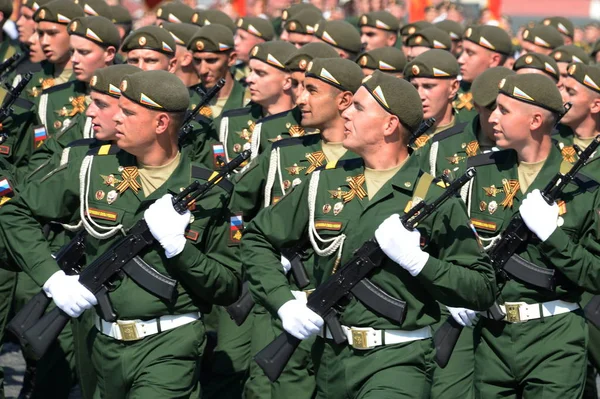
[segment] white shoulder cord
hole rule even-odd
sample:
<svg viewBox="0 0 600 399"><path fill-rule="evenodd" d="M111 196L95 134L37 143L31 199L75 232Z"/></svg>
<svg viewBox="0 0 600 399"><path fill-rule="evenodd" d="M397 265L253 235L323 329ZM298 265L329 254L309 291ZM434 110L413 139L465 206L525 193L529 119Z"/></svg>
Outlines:
<svg viewBox="0 0 600 399"><path fill-rule="evenodd" d="M430 168L430 174L435 177L436 175L436 168L437 158L439 146L439 141L435 141L437 142L433 142L430 148L429 160Z"/></svg>
<svg viewBox="0 0 600 399"><path fill-rule="evenodd" d="M83 138L86 139L93 138L92 127L92 120L90 117L86 117L86 118L83 130Z"/></svg>
<svg viewBox="0 0 600 399"><path fill-rule="evenodd" d="M264 195L264 208L268 207L271 203L272 191L275 181L276 176L279 177L280 188L284 196L286 194L283 182L283 178L281 170L281 160L280 147L271 150L271 154L267 179L265 186Z"/></svg>
<svg viewBox="0 0 600 399"><path fill-rule="evenodd" d="M251 152L251 160L257 157L258 155L259 148L260 144L260 140L262 125L262 123L257 123L254 128L252 133L251 142L251 148L250 146Z"/></svg>
<svg viewBox="0 0 600 399"><path fill-rule="evenodd" d="M46 128L48 131L47 122L47 112L48 94L46 93L40 97L40 101L38 107L38 114L41 122Z"/></svg>
<svg viewBox="0 0 600 399"><path fill-rule="evenodd" d="M311 174L310 180L308 197L309 217L309 229L308 233L310 241L315 252L320 256L328 256L332 254L337 250L336 265L337 265L341 258L343 246L346 236L345 234L340 234L339 236L328 239L322 239L316 230L314 222L315 213L316 197L319 181L320 171L316 171ZM317 239L322 244L331 243L326 248L321 249L317 243Z"/></svg>
<svg viewBox="0 0 600 399"><path fill-rule="evenodd" d="M224 117L221 121L220 126L219 136L219 140L222 144L224 148L225 158L226 162L227 161L229 160L228 149L228 145L227 141L228 137L228 122L229 118L228 117Z"/></svg>
<svg viewBox="0 0 600 399"><path fill-rule="evenodd" d="M103 239L111 237L118 233L122 229L123 225L122 224L112 227L102 226L93 221L91 217L87 218L89 207L88 199L90 186L90 181L93 158L93 155L89 155L84 158L80 171L80 212L81 220L85 228L91 236L99 239ZM105 230L106 232L102 233L94 229L94 226L100 230Z"/></svg>

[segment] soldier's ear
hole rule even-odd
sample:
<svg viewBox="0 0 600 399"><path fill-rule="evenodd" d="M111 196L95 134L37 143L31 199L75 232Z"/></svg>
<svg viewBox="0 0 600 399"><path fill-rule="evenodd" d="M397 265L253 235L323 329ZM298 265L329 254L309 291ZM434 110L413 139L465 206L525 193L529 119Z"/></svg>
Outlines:
<svg viewBox="0 0 600 399"><path fill-rule="evenodd" d="M595 93L594 97L591 102L590 107L590 113L597 118L600 117L600 95Z"/></svg>
<svg viewBox="0 0 600 399"><path fill-rule="evenodd" d="M353 101L353 94L349 91L344 91L335 96L337 97L338 109L340 113L352 105Z"/></svg>

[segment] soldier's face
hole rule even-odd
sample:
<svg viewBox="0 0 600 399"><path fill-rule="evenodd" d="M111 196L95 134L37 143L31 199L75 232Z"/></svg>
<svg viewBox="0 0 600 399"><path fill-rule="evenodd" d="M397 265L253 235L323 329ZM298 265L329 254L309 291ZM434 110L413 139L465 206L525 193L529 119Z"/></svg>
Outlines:
<svg viewBox="0 0 600 399"><path fill-rule="evenodd" d="M20 16L16 23L19 35L19 42L26 44L28 40L34 32L36 27L36 23L33 19L34 12L30 7L21 6L20 9Z"/></svg>
<svg viewBox="0 0 600 399"><path fill-rule="evenodd" d="M174 58L169 57L165 54L149 49L135 49L127 52L127 64L135 66L145 71L152 70L163 70L173 72L174 70Z"/></svg>
<svg viewBox="0 0 600 399"><path fill-rule="evenodd" d="M463 51L461 55L458 59L460 66L460 72L463 78L467 82L471 82L484 71L492 66L492 52L470 41L466 40L463 43Z"/></svg>
<svg viewBox="0 0 600 399"><path fill-rule="evenodd" d="M296 71L291 73L291 85L292 99L295 104L300 97L305 87L303 86L305 78L305 73L302 71Z"/></svg>
<svg viewBox="0 0 600 399"><path fill-rule="evenodd" d="M562 123L574 129L576 128L588 118L592 116L591 112L593 111L597 114L600 110L600 94L597 93L587 88L572 77L565 78L565 86L563 92L563 101L572 103L572 108L565 114L561 120Z"/></svg>
<svg viewBox="0 0 600 399"><path fill-rule="evenodd" d="M90 95L92 100L86 111L86 116L91 118L92 122L92 126L95 138L99 140L106 140L108 141L116 139L116 124L113 118L116 114L120 112L119 105L119 99L113 97L109 95L92 90Z"/></svg>
<svg viewBox="0 0 600 399"><path fill-rule="evenodd" d="M42 49L46 58L50 63L57 64L67 63L70 58L70 39L65 25L46 21L42 21L38 23L37 30Z"/></svg>
<svg viewBox="0 0 600 399"><path fill-rule="evenodd" d="M413 60L413 59L431 49L427 48L429 47L419 46L415 46L411 47L407 47L407 53L406 51L407 58L409 62Z"/></svg>
<svg viewBox="0 0 600 399"><path fill-rule="evenodd" d="M514 149L518 151L524 147L532 138L530 129L531 117L530 106L503 94L499 94L496 101L497 106L490 116L489 121L492 126L494 136L497 146L503 149Z"/></svg>
<svg viewBox="0 0 600 399"><path fill-rule="evenodd" d="M451 105L458 89L458 83L456 79L443 79L421 78L413 78L409 81L417 89L423 105L424 119L433 117L440 122Z"/></svg>
<svg viewBox="0 0 600 399"><path fill-rule="evenodd" d="M237 29L234 40L234 44L238 59L247 64L249 60L249 54L252 48L256 45L260 43L264 42L264 40L242 29Z"/></svg>
<svg viewBox="0 0 600 399"><path fill-rule="evenodd" d="M232 52L224 53L200 52L193 52L193 66L203 85L207 88L213 87L221 78L225 78L230 74L229 69L235 61L235 57Z"/></svg>
<svg viewBox="0 0 600 399"><path fill-rule="evenodd" d="M287 39L285 40L293 44L296 48L300 48L306 44L310 43L314 41L318 41L318 39L315 39L315 36L308 34L304 34L292 32L288 32Z"/></svg>
<svg viewBox="0 0 600 399"><path fill-rule="evenodd" d="M302 114L301 126L306 127L322 128L327 127L328 123L338 119L337 96L341 91L328 84L316 78L308 77L304 79L304 88L296 103Z"/></svg>
<svg viewBox="0 0 600 399"><path fill-rule="evenodd" d="M29 58L32 63L38 63L44 61L46 58L42 49L37 31L34 31L32 35L28 38L27 44L29 48Z"/></svg>
<svg viewBox="0 0 600 399"><path fill-rule="evenodd" d="M71 51L71 62L73 67L73 71L78 81L88 82L91 78L96 70L104 67L112 63L115 52L114 46L107 49L103 48L89 40L80 36L72 35L70 39Z"/></svg>
<svg viewBox="0 0 600 399"><path fill-rule="evenodd" d="M367 26L361 26L361 42L363 46L363 51L369 51L378 48L389 46L394 46L396 39L396 35L392 33L379 29Z"/></svg>
<svg viewBox="0 0 600 399"><path fill-rule="evenodd" d="M250 94L251 100L259 104L267 104L271 102L276 102L283 93L291 88L291 79L289 74L256 59L250 59L249 66L251 71L246 80Z"/></svg>
<svg viewBox="0 0 600 399"><path fill-rule="evenodd" d="M122 95L119 100L119 111L113 116L113 120L116 124L115 128L116 132L115 139L117 145L122 149L136 155L152 145L156 140L155 128L157 123L155 119L157 112L148 109L128 99Z"/></svg>

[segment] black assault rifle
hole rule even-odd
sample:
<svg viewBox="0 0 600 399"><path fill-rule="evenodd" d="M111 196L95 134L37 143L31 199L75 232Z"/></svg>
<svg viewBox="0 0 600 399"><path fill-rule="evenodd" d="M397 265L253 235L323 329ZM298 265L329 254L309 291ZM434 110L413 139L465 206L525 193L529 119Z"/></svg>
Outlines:
<svg viewBox="0 0 600 399"><path fill-rule="evenodd" d="M105 320L114 322L117 318L109 299L108 294L111 282L120 271L142 251L154 243L155 241L144 219L136 223L133 227L106 252L81 271L78 281L97 297L99 315ZM44 316L33 326L24 333L25 340L36 356L41 357L67 324L71 318L57 307ZM221 168L218 174L203 184L196 180L181 192L173 197L173 206L178 213L184 214L187 210L189 204L200 199L242 163L250 157L250 151L246 150Z"/></svg>
<svg viewBox="0 0 600 399"><path fill-rule="evenodd" d="M186 117L183 122L182 127L179 133L179 142L181 143L192 131L193 127L192 123L196 118L200 111L203 107L208 105L209 103L225 85L226 81L225 79L221 79L211 88L205 92L198 87L198 92L202 95L202 99L190 113Z"/></svg>
<svg viewBox="0 0 600 399"><path fill-rule="evenodd" d="M322 284L317 287L308 298L307 307L323 318L335 342L340 344L347 340L338 318L338 314L341 307L356 286L362 281L374 270L379 267L385 258L385 254L374 237L364 243L354 254L352 258ZM299 344L301 340L288 333L284 332L256 355L254 359L263 370L271 382L276 381ZM464 184L474 177L476 172L474 168L469 168L463 175L451 183L439 197L429 204L423 200L399 218L407 230L412 230L423 220L430 215L447 200L456 195Z"/></svg>
<svg viewBox="0 0 600 399"><path fill-rule="evenodd" d="M489 251L489 256L494 269L499 277L505 280L512 276L520 280L548 290L554 290L555 282L555 270L539 267L516 255L519 248L530 240L532 234L518 212L510 221L501 238ZM576 175L592 156L600 145L600 134L594 139L583 152L577 147L579 158L566 174L558 173L541 192L543 198L549 205L557 200L567 185L574 179ZM434 334L434 343L436 350L434 361L442 368L447 365L463 328L450 315L445 322ZM495 320L502 320L505 316L496 302L488 311L489 316Z"/></svg>
<svg viewBox="0 0 600 399"><path fill-rule="evenodd" d="M28 58L27 50L22 53L16 53L10 57L0 64L0 81L4 81L9 74L17 68L19 64L20 64Z"/></svg>
<svg viewBox="0 0 600 399"><path fill-rule="evenodd" d="M1 108L0 109L0 145L7 139L8 135L2 131L2 125L7 118L11 116L14 111L13 106L21 94L24 89L32 78L34 74L30 73L26 73L22 78L20 82L10 89L8 91Z"/></svg>
<svg viewBox="0 0 600 399"><path fill-rule="evenodd" d="M436 121L437 120L433 117L422 121L417 130L410 136L408 144L409 146L413 144L417 139L433 126Z"/></svg>

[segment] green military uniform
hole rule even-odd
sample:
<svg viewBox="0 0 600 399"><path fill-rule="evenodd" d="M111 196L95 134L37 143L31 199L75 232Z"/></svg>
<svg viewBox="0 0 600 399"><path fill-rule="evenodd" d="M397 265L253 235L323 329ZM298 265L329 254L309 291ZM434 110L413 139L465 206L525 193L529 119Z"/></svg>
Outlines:
<svg viewBox="0 0 600 399"><path fill-rule="evenodd" d="M597 261L598 243L596 224L591 222L589 210L597 207L599 184L584 174L585 170L565 190L559 197L557 228L543 243L535 235L517 250L517 255L541 268L555 269L561 272L553 279L555 288L547 290L513 278L499 280L501 290L499 300L508 316L502 321L495 321L484 317L475 329L476 345L475 387L477 396L485 397L542 397L578 397L582 394L586 363L587 329L585 321L576 303L580 299L582 290L595 284L590 276ZM471 220L484 243L489 247L494 243L521 206L526 195L537 189L543 189L559 171L565 173L572 166L563 160L559 150L552 145L549 155L533 176L528 173L532 166L520 165L515 150L507 150L480 155L469 159L468 166L477 166L477 175L469 191L468 204ZM545 108L557 114L563 112L562 100L559 92L550 80L534 74L508 76L500 82L500 93L514 99Z"/></svg>
<svg viewBox="0 0 600 399"><path fill-rule="evenodd" d="M237 29L241 29L265 41L272 41L275 37L275 31L272 24L266 19L258 17L240 17L236 23ZM246 83L245 80L250 73L249 68L245 63L239 60L232 68L232 73L235 80L241 82L245 87Z"/></svg>
<svg viewBox="0 0 600 399"><path fill-rule="evenodd" d="M207 181L212 172L190 162L186 150L181 155L180 162L165 183L147 197L139 190L142 186L135 157L121 151L116 146L108 145L90 150L81 165L70 163L29 187L30 193L23 192L12 210L20 209L25 203L31 211L21 230L28 238L36 241L37 254L19 259L20 265L31 274L41 286L57 268L50 258L41 254L47 252L46 245L39 240L39 227L33 219L72 222L80 212L72 212L82 205L87 211L84 215L90 234L95 234L89 224L94 220L96 228L112 229L113 237L120 225L126 228L143 218L143 212L154 199L161 197L169 190L178 191L195 180ZM186 234L188 240L182 252L167 262L158 243L143 255L144 260L163 275L169 275L177 280L177 295L170 301L161 300L143 289L127 277L117 283L117 288L109 294L118 318L151 320L164 315L182 315L208 311L213 303L228 304L238 295L240 271L234 252L225 247L215 250L230 236L230 219L225 204L233 186L224 179L192 209L193 218ZM92 352L92 362L98 373L99 392L102 397L124 397L128 392L150 397L188 397L195 385L199 371L197 363L204 344L204 329L201 321L193 321L175 329L130 342L120 341L96 330L88 338L88 346ZM136 102L148 98L156 109L164 109L170 112L183 112L188 106L187 92L176 77L161 70L129 75L121 86L123 95ZM114 239L95 239L89 238L86 253L88 263L103 253L114 243ZM88 196L83 196L85 203L79 204L79 174L83 167L89 177ZM2 219L7 221L4 231L10 230L10 218L17 222L20 217L9 217L10 210L4 206ZM5 238L11 248L19 248L20 234ZM54 200L39 193L62 193ZM48 259L44 264L34 263L36 259ZM177 342L177 349L173 349L173 342ZM27 231L38 233L27 236Z"/></svg>
<svg viewBox="0 0 600 399"><path fill-rule="evenodd" d="M39 142L47 138L44 127L37 125L38 121L33 103L20 97L16 101L13 107L13 112L8 118L3 121L0 132L0 156L9 163L15 167L19 168L27 166L28 160L35 149L40 145ZM5 98L7 92L0 87L0 91ZM37 128L37 136L34 135Z"/></svg>
<svg viewBox="0 0 600 399"><path fill-rule="evenodd" d="M471 303L484 307L493 300L493 272L469 229L462 230L463 240L448 239L467 221L464 209L459 200L451 200L419 225L426 250L431 254L428 263L417 277L424 284L412 284L409 275L386 257L369 279L388 294L407 301L406 317L401 325L378 315L353 297L340 314L341 323L352 328L355 334L348 333L349 344L336 345L329 339L317 338L313 351L317 376L317 397L359 397L373 395L380 397L423 397L429 395L432 344L428 327L439 319L439 308L436 302ZM313 172L308 180L284 197L267 212L261 212L247 227L241 244L253 296L262 302L271 313L275 313L284 303L294 298L290 292L289 283L279 263L279 249L293 244L309 234L315 254L314 277L317 288L340 265L345 264L365 241L372 238L376 227L390 215L410 209L410 201L417 197L428 201L439 196L441 190L431 176L420 172L417 157L410 157L373 197L369 197L365 185L365 168L361 160L340 161ZM417 129L420 117L415 119L415 107L407 107L409 103L418 104L418 94L408 83L376 72L362 85L391 109L410 130ZM414 341L389 345L360 339L359 327L369 327L375 330L418 330L413 334L424 334ZM411 384L397 384L400 376ZM437 224L446 219L444 227Z"/></svg>

